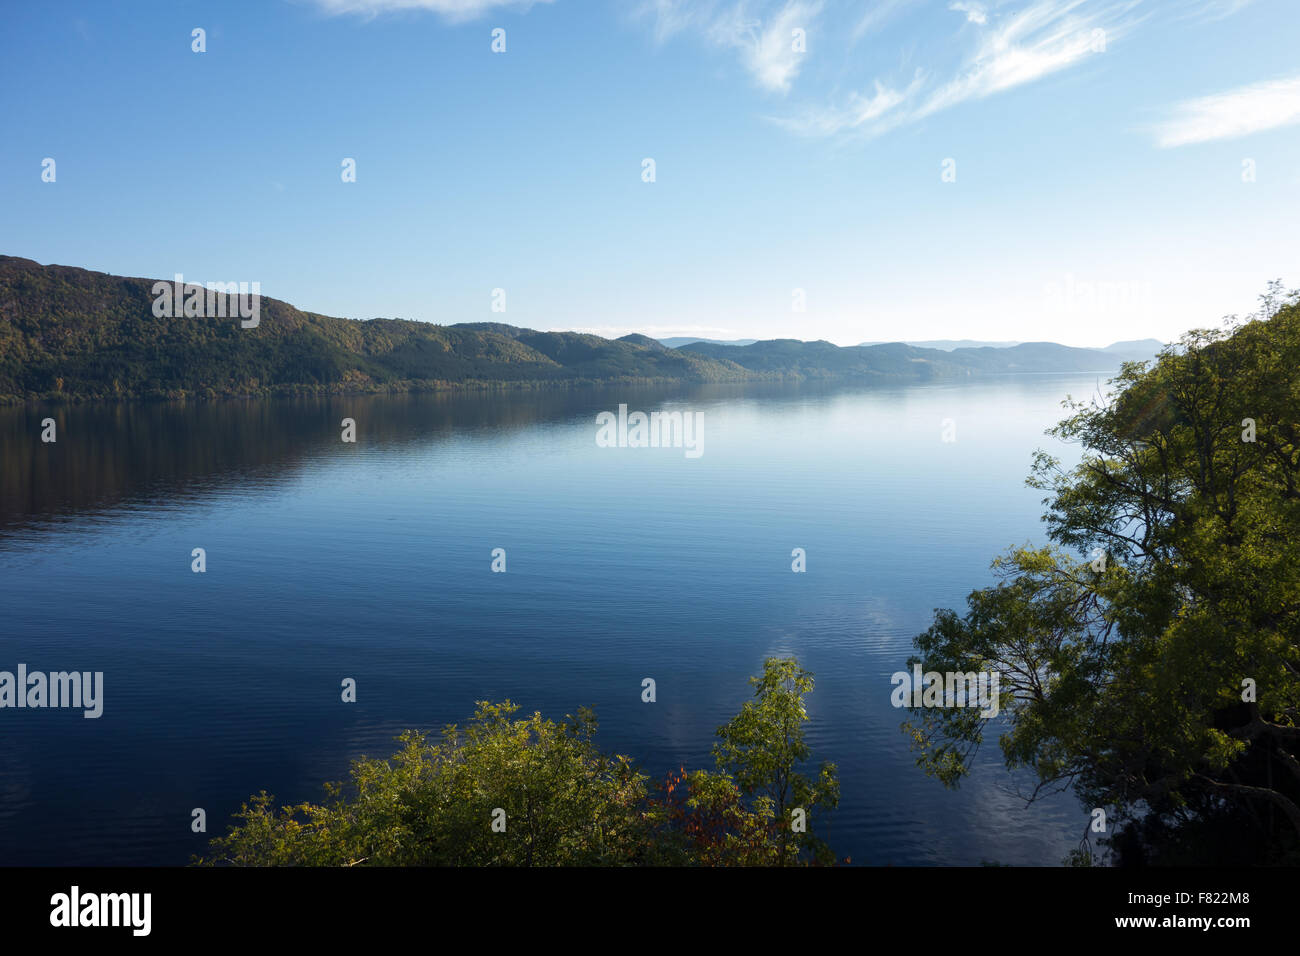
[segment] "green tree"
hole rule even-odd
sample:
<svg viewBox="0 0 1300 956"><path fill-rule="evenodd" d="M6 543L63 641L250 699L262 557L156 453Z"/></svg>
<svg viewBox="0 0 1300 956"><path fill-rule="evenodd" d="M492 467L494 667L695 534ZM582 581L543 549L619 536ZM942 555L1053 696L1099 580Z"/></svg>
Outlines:
<svg viewBox="0 0 1300 956"><path fill-rule="evenodd" d="M436 742L411 730L399 737L402 747L390 760L361 759L353 763L349 793L339 784L326 785L330 801L277 808L264 792L242 808L229 834L213 840L207 864L255 865L607 865L650 861L652 817L645 812L647 776L636 771L627 757L602 755L592 740L597 722L586 709L562 724L536 715L518 720L516 704L480 702L472 720L463 728L448 726ZM492 830L493 814L503 809L505 831Z"/></svg>
<svg viewBox="0 0 1300 956"><path fill-rule="evenodd" d="M755 698L744 703L740 712L716 732L720 742L713 747L717 773L697 772L689 780L699 806L716 812L742 812L731 798L735 792L751 799L741 833L753 828L768 831L773 858L764 862L793 863L803 850L823 863L829 859L825 844L815 836L810 822L815 809L833 809L838 805L839 789L836 765L823 762L813 778L801 771L811 754L803 730L808 718L804 697L814 689L813 675L800 667L796 658L766 658L762 675L750 678ZM792 826L795 810L804 812L807 830L797 833Z"/></svg>
<svg viewBox="0 0 1300 956"><path fill-rule="evenodd" d="M807 719L801 696L812 689L812 679L793 660L768 662L758 685L758 708L750 705L724 729L719 761L740 773L741 785L728 772L671 774L660 792L652 792L647 778L626 755L606 755L595 745L596 718L588 709L557 723L537 714L521 719L513 702L481 703L466 726L447 726L436 740L410 730L400 736L401 749L388 760L359 759L352 764L350 785L327 784L327 801L278 807L264 791L243 805L227 835L212 839L208 856L195 862L207 865L403 866L408 865L539 866L570 865L772 865L798 862L801 849L822 860L830 854L810 833L791 841L789 822L774 809L800 800L805 808L834 805L838 795L833 766L825 764L815 784L798 773L795 766L809 756L800 725Z"/></svg>
<svg viewBox="0 0 1300 956"><path fill-rule="evenodd" d="M1053 433L1083 446L1081 462L1069 470L1040 451L1029 484L1044 491L1051 548L1015 548L994 564L1000 582L970 594L965 615L942 609L915 645L925 669L1001 672L1002 753L1009 768L1028 768L1037 778L1030 800L1049 790L1073 788L1088 808L1101 807L1120 828L1102 841L1120 862L1250 862L1300 859L1300 394L1300 305L1275 282L1256 317L1188 334L1153 365L1126 365L1109 399L1067 403L1070 414ZM909 725L922 767L952 787L967 773L987 726L975 710L917 708Z"/></svg>

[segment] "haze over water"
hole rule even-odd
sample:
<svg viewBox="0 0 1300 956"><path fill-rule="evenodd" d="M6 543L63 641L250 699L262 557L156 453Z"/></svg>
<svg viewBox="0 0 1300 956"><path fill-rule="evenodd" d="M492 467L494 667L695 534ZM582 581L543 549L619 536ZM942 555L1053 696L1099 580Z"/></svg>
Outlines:
<svg viewBox="0 0 1300 956"><path fill-rule="evenodd" d="M1058 864L1083 834L1088 816L1069 795L1025 809L991 739L962 790L949 792L915 766L889 684L937 607L962 607L967 592L991 582L990 561L1011 544L1044 543L1039 493L1023 486L1034 448L1062 449L1042 432L1061 418L1060 400L1094 393L1098 377L1025 375L948 384L848 389L718 386L684 390L616 389L181 404L129 404L0 409L0 669L104 671L104 716L87 721L78 710L0 710L0 862L8 864L182 864L225 828L241 802L263 788L288 802L322 798L321 782L345 779L350 758L391 754L397 733L467 720L476 700L508 698L555 719L588 704L599 714L601 747L633 756L655 777L674 767L711 766L712 733L753 693L746 681L770 654L794 654L817 676L808 735L815 759L837 762L843 795L825 835L839 856L864 864ZM703 412L702 456L690 459L679 449L597 448L595 416L623 403L633 410ZM40 443L40 419L58 420L58 443ZM492 548L507 549L507 573L490 573ZM207 810L208 835L189 830L194 807ZM339 441L343 417L356 419L358 443ZM340 702L340 681L357 680L357 703ZM207 573L190 572L193 548L207 549ZM806 549L807 573L791 573L791 550ZM656 679L657 702L641 702L641 678ZM940 441L948 417L958 440Z"/></svg>

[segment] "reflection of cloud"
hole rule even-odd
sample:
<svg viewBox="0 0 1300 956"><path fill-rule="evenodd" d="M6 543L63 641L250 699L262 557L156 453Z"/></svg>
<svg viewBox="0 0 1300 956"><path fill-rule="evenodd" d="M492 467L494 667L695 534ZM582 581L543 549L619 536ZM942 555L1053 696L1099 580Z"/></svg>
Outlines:
<svg viewBox="0 0 1300 956"><path fill-rule="evenodd" d="M1166 148L1237 137L1300 122L1300 76L1292 78L1258 83L1182 102L1176 105L1171 116L1156 127L1157 143Z"/></svg>

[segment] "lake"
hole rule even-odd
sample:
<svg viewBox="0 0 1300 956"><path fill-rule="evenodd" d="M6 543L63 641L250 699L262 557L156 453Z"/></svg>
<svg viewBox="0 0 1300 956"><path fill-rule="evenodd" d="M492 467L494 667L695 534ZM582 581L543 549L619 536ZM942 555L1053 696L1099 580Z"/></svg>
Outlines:
<svg viewBox="0 0 1300 956"><path fill-rule="evenodd" d="M0 709L0 864L183 864L226 826L243 799L264 788L285 802L320 798L322 781L345 779L350 758L391 754L397 733L466 720L476 700L508 698L556 719L586 704L599 714L601 746L634 756L649 773L709 765L713 731L740 708L766 655L795 654L816 676L808 735L815 759L838 763L843 795L824 837L855 864L1058 864L1084 833L1089 816L1068 794L1026 808L991 739L962 789L950 792L916 768L889 683L937 607L961 607L969 590L991 583L990 561L1008 546L1043 541L1041 493L1024 486L1034 448L1058 448L1043 430L1062 417L1061 399L1096 392L1097 376L1022 375L937 384L848 388L728 386L602 389L0 409L0 670L104 672L101 718L72 709ZM598 447L596 417L625 403L631 411L699 413L698 458L679 448ZM190 832L194 807L206 809L209 835ZM41 419L56 419L57 442L41 442ZM355 679L357 702L341 702L340 682ZM193 548L206 550L206 573L191 572ZM791 572L793 548L806 550L806 573ZM356 443L341 441L341 419L356 421ZM656 680L656 702L642 703L642 678ZM491 572L494 548L505 549L507 573Z"/></svg>

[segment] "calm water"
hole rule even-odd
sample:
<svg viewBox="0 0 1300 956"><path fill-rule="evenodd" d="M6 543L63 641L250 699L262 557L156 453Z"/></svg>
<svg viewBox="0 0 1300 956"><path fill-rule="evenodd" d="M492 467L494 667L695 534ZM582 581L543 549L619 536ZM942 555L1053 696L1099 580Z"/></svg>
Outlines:
<svg viewBox="0 0 1300 956"><path fill-rule="evenodd" d="M802 388L593 391L0 410L0 669L104 671L104 716L87 721L78 710L0 710L0 864L181 864L207 844L190 830L191 808L206 808L210 833L222 832L240 802L263 787L288 802L321 797L320 782L345 778L351 757L388 755L399 731L464 721L477 700L509 698L555 718L588 704L600 714L602 745L637 757L648 771L706 765L713 733L751 693L745 681L768 655L795 653L816 675L809 736L816 757L839 763L843 798L827 836L839 854L865 864L1057 864L1084 832L1087 816L1068 795L1025 809L990 741L971 780L952 793L916 769L888 683L937 606L959 606L970 589L990 582L989 561L1006 546L1042 540L1040 494L1023 486L1033 449L1055 447L1042 431L1061 417L1060 399L1093 393L1097 377L1025 376L961 384L830 391ZM703 411L703 456L688 460L680 449L599 449L594 416L623 402L633 409ZM40 443L40 418L58 420L58 443ZM490 552L506 548L508 573L490 574ZM358 443L340 442L341 418L357 420ZM190 572L192 548L207 549L207 574ZM792 548L807 549L807 574L791 573ZM358 702L340 702L342 678L356 678ZM656 679L658 702L641 703L641 680ZM940 441L942 419L955 420L956 442Z"/></svg>

